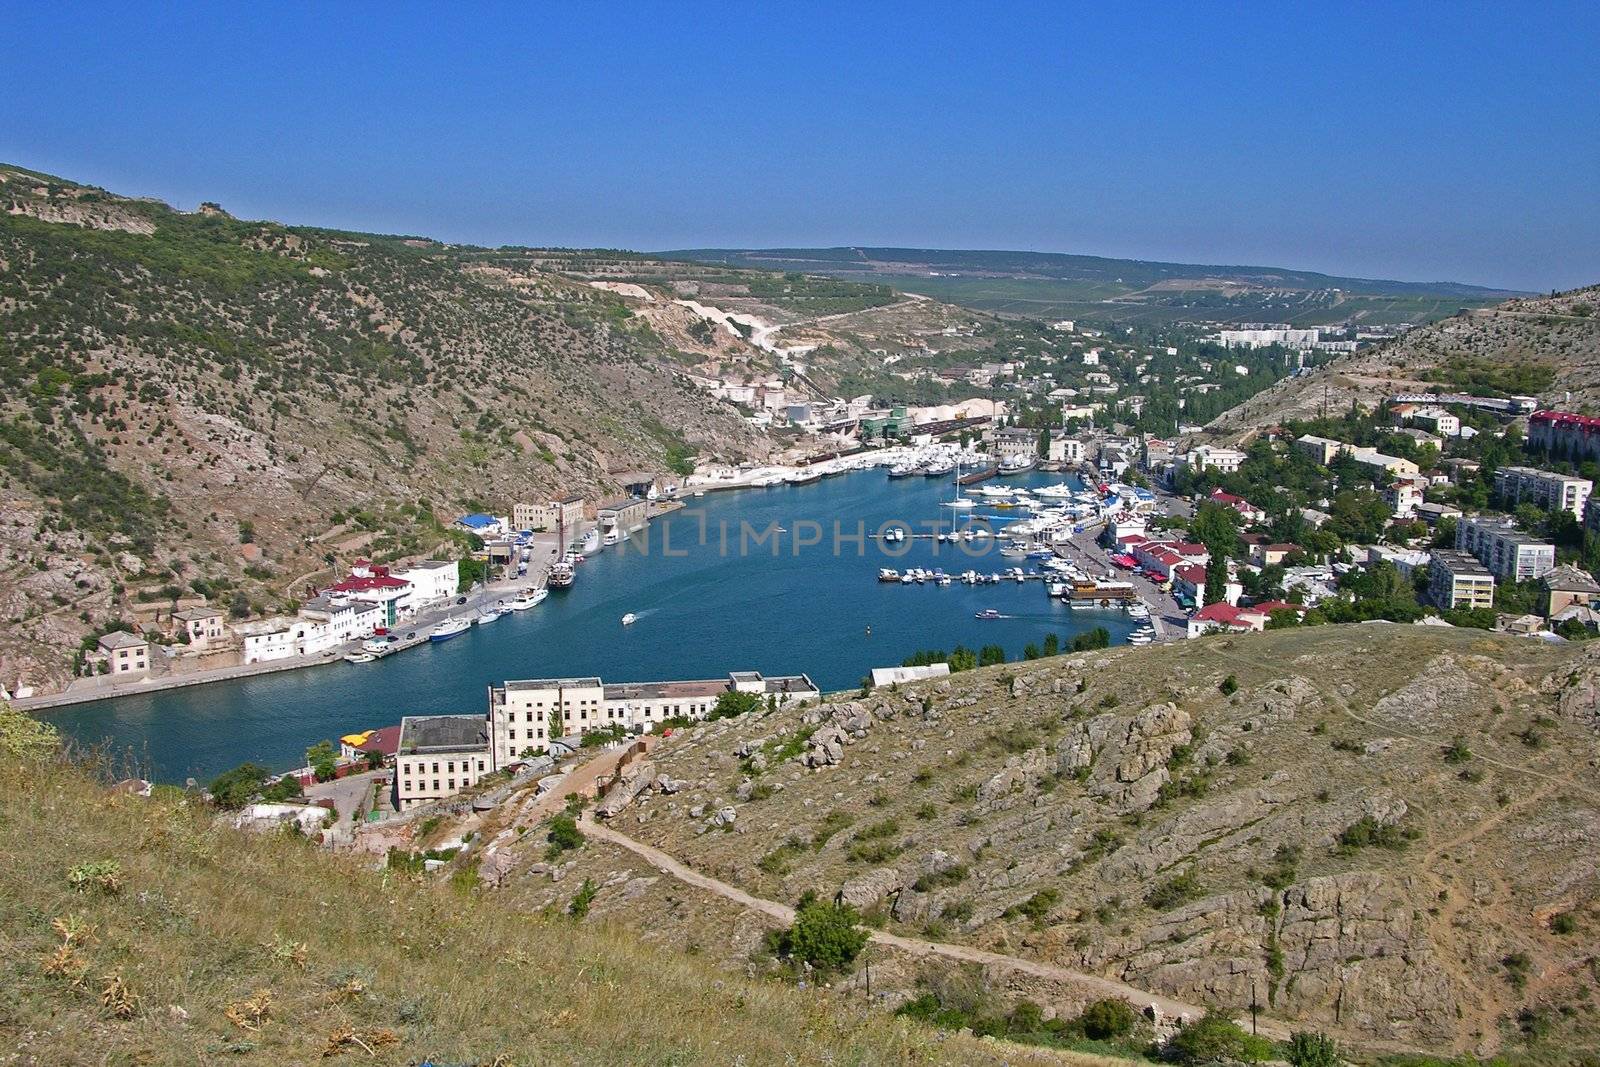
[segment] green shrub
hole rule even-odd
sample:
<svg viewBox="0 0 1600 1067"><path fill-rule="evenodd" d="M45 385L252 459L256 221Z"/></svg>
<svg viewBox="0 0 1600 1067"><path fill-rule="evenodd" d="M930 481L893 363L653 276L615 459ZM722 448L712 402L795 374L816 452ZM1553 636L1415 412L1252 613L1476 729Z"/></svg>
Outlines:
<svg viewBox="0 0 1600 1067"><path fill-rule="evenodd" d="M1106 998L1088 1004L1072 1024L1073 1028L1087 1037L1096 1040L1110 1040L1124 1037L1131 1033L1138 1019L1138 1014L1128 1002L1119 998Z"/></svg>
<svg viewBox="0 0 1600 1067"><path fill-rule="evenodd" d="M549 844L546 854L546 859L553 859L565 852L579 848L584 842L584 836L577 826L575 820L571 815L563 813L551 818L546 838Z"/></svg>
<svg viewBox="0 0 1600 1067"><path fill-rule="evenodd" d="M1165 1051L1170 1058L1182 1064L1241 1063L1259 1063L1271 1056L1273 1049L1267 1040L1248 1034L1224 1014L1211 1010L1199 1021L1181 1029L1168 1041Z"/></svg>
<svg viewBox="0 0 1600 1067"><path fill-rule="evenodd" d="M1009 908L1003 913L1006 918L1024 917L1035 923L1042 923L1059 902L1060 892L1051 886L1036 892L1026 900Z"/></svg>
<svg viewBox="0 0 1600 1067"><path fill-rule="evenodd" d="M1332 1037L1320 1032L1295 1031L1283 1049L1284 1058L1294 1067L1341 1067L1343 1060L1339 1047Z"/></svg>
<svg viewBox="0 0 1600 1067"><path fill-rule="evenodd" d="M1146 904L1157 910L1167 910L1198 898L1204 894L1196 871L1193 867L1154 887L1146 897Z"/></svg>
<svg viewBox="0 0 1600 1067"><path fill-rule="evenodd" d="M597 895L598 889L591 879L586 878L576 895L571 899L567 910L570 917L581 920L587 916L590 906Z"/></svg>
<svg viewBox="0 0 1600 1067"><path fill-rule="evenodd" d="M1577 927L1576 917L1570 912L1562 912L1551 917L1550 928L1552 932L1561 935L1567 935L1575 932Z"/></svg>
<svg viewBox="0 0 1600 1067"><path fill-rule="evenodd" d="M1374 846L1397 851L1405 848L1409 841L1419 836L1418 831L1393 824L1380 823L1371 816L1363 816L1360 820L1346 828L1339 836L1338 851L1342 854L1351 854L1363 848Z"/></svg>
<svg viewBox="0 0 1600 1067"><path fill-rule="evenodd" d="M1219 686L1219 691L1224 695L1231 695L1238 691L1239 686L1236 678L1232 673L1223 679Z"/></svg>
<svg viewBox="0 0 1600 1067"><path fill-rule="evenodd" d="M858 927L859 915L848 905L820 902L811 893L800 902L794 923L786 930L769 932L766 945L778 956L796 963L805 963L820 971L833 972L844 970L855 960L870 938L868 932Z"/></svg>

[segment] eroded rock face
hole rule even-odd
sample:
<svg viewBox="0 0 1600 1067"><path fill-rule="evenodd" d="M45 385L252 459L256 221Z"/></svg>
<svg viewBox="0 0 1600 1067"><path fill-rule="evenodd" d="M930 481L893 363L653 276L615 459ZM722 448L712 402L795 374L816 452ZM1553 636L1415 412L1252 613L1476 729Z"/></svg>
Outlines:
<svg viewBox="0 0 1600 1067"><path fill-rule="evenodd" d="M1437 657L1418 675L1405 685L1380 700L1373 706L1370 717L1380 722L1396 724L1414 730L1443 729L1451 723L1459 709L1477 696L1481 687L1479 682L1454 656L1446 654Z"/></svg>
<svg viewBox="0 0 1600 1067"><path fill-rule="evenodd" d="M1190 714L1170 703L1157 704L1130 717L1105 714L1080 725L1056 744L1057 770L1067 774L1078 774L1087 768L1090 772L1085 788L1091 795L1107 799L1117 812L1141 811L1149 808L1170 776L1166 766L1174 750L1193 741L1193 723Z"/></svg>
<svg viewBox="0 0 1600 1067"><path fill-rule="evenodd" d="M977 796L980 802L990 803L1027 790L1049 771L1051 762L1046 750L1041 747L1010 758L1002 769L979 786Z"/></svg>
<svg viewBox="0 0 1600 1067"><path fill-rule="evenodd" d="M905 888L905 877L896 869L880 869L869 872L846 881L839 891L839 901L860 911L866 910Z"/></svg>
<svg viewBox="0 0 1600 1067"><path fill-rule="evenodd" d="M651 761L642 760L627 767L618 781L595 807L595 814L602 818L610 818L621 812L642 792L655 783L657 774L655 766Z"/></svg>
<svg viewBox="0 0 1600 1067"><path fill-rule="evenodd" d="M1415 916L1412 882L1370 871L1305 880L1279 893L1264 888L1216 896L1167 912L1129 943L1109 942L1084 954L1090 966L1109 965L1123 980L1164 990L1174 996L1206 1003L1249 1004L1252 993L1288 1017L1331 1026L1337 1023L1378 1036L1404 1040L1446 1039L1455 1033L1457 999L1446 971L1440 966L1424 925ZM1273 974L1274 948L1282 964L1282 975Z"/></svg>

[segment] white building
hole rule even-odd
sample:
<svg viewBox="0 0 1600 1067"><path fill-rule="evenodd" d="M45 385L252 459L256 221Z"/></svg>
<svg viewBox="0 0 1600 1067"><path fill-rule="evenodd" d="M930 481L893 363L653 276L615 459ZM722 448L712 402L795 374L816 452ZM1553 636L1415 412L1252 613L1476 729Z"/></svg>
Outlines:
<svg viewBox="0 0 1600 1067"><path fill-rule="evenodd" d="M1584 507L1594 488L1591 480L1525 467L1507 466L1496 469L1494 477L1494 492L1504 501L1511 504L1529 503L1548 511L1566 511L1581 520L1584 514Z"/></svg>
<svg viewBox="0 0 1600 1067"><path fill-rule="evenodd" d="M875 668L871 670L872 684L874 688L910 683L935 678L948 676L950 672L949 663L943 662L918 666L903 666L883 668Z"/></svg>
<svg viewBox="0 0 1600 1067"><path fill-rule="evenodd" d="M1417 505L1423 502L1424 497L1423 488L1414 481L1407 479L1398 479L1384 489L1384 497L1391 510L1391 515L1396 518L1408 518L1413 516Z"/></svg>
<svg viewBox="0 0 1600 1067"><path fill-rule="evenodd" d="M630 733L641 733L672 718L704 719L715 706L719 697L728 692L748 692L780 706L818 697L820 692L806 675L767 677L757 672L734 672L725 679L622 683L605 684L596 676L508 681L489 690L489 719L494 759L502 766L519 758L526 750L543 750L551 740L616 726Z"/></svg>
<svg viewBox="0 0 1600 1067"><path fill-rule="evenodd" d="M1429 598L1436 606L1448 610L1459 608L1493 608L1495 576L1472 555L1460 551L1441 549L1432 554L1429 572Z"/></svg>
<svg viewBox="0 0 1600 1067"><path fill-rule="evenodd" d="M1454 437L1460 434L1461 426L1459 418L1444 409L1430 407L1411 412L1408 417L1410 422L1444 437Z"/></svg>
<svg viewBox="0 0 1600 1067"><path fill-rule="evenodd" d="M297 620L287 617L276 617L236 624L232 627L242 642L242 664L262 663L287 658L296 655L298 633L296 627Z"/></svg>
<svg viewBox="0 0 1600 1067"><path fill-rule="evenodd" d="M378 627L384 625L384 612L380 606L338 594L324 594L304 603L299 610L299 625L291 639L296 647L296 654L314 654L351 641L371 636Z"/></svg>
<svg viewBox="0 0 1600 1067"><path fill-rule="evenodd" d="M487 723L483 715L441 715L437 716L409 716L402 719L400 739L395 760L396 797L399 810L405 811L418 805L445 798L473 785L479 778L495 769L488 738Z"/></svg>
<svg viewBox="0 0 1600 1067"><path fill-rule="evenodd" d="M113 675L144 674L148 672L150 661L148 641L129 632L119 630L101 636L97 642L98 651L103 654Z"/></svg>
<svg viewBox="0 0 1600 1067"><path fill-rule="evenodd" d="M1479 515L1458 519L1456 549L1473 554L1501 581L1527 581L1543 577L1555 568L1555 552L1553 544L1539 541L1506 521Z"/></svg>
<svg viewBox="0 0 1600 1067"><path fill-rule="evenodd" d="M1185 464L1199 470L1210 469L1226 474L1236 472L1246 459L1246 454L1239 450L1206 445L1201 445L1189 450L1184 456Z"/></svg>
<svg viewBox="0 0 1600 1067"><path fill-rule="evenodd" d="M1320 329L1297 329L1282 327L1283 328L1260 329L1224 330L1219 333L1219 341L1224 347L1231 348L1239 347L1248 348L1264 347L1276 344L1288 347L1313 347L1320 341Z"/></svg>
<svg viewBox="0 0 1600 1067"><path fill-rule="evenodd" d="M459 584L459 565L457 561L426 560L412 566L394 571L393 576L412 585L411 595L404 606L413 614L429 605L449 601L456 596Z"/></svg>

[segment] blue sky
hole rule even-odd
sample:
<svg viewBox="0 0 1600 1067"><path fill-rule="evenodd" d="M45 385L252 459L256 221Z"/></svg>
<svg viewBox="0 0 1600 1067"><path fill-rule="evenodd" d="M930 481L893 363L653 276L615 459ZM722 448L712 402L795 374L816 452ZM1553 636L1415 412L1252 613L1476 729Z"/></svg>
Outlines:
<svg viewBox="0 0 1600 1067"><path fill-rule="evenodd" d="M1600 4L1093 5L805 3L407 5L398 3L97 5L16 2L0 25L8 88L0 96L0 159L188 207L212 198L239 215L475 242L639 248L861 244L1049 250L1198 262L1268 264L1364 276L1463 281L1543 290L1600 281Z"/></svg>

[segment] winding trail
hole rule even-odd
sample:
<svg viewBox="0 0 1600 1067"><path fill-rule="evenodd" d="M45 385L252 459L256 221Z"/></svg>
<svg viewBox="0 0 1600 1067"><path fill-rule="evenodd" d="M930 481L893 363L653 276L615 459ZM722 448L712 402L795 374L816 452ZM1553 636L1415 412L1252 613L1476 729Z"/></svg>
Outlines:
<svg viewBox="0 0 1600 1067"><path fill-rule="evenodd" d="M1152 1004L1163 1016L1198 1019L1205 1014L1205 1008L1137 988L1115 980L1037 960L1014 957L969 946L910 938L875 930L870 932L871 943L887 946L919 958L938 958L1013 971L1075 986L1091 996L1122 998L1141 1008ZM638 841L595 821L587 811L582 818L582 832L635 854L656 869L684 883L764 915L782 924L794 922L796 910L784 904L758 897L695 870L665 852ZM1289 1027L1261 1019L1258 1029L1262 1035L1281 1040L1289 1037Z"/></svg>

